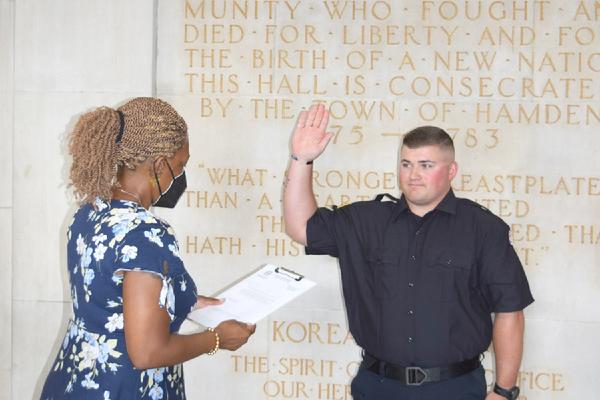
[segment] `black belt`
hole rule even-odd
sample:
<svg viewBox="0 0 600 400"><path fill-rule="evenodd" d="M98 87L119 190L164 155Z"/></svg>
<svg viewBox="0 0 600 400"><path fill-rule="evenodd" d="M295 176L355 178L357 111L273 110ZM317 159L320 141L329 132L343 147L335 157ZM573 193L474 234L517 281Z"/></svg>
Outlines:
<svg viewBox="0 0 600 400"><path fill-rule="evenodd" d="M397 380L406 385L419 385L429 382L436 382L466 374L474 370L480 366L480 360L479 356L446 366L439 367L425 368L414 366L404 367L378 359L365 352L363 355L362 367L381 376Z"/></svg>

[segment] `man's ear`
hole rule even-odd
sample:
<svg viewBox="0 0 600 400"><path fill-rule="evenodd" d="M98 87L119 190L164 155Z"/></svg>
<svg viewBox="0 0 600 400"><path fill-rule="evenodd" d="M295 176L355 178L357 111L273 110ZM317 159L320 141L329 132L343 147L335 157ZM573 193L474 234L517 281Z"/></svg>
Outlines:
<svg viewBox="0 0 600 400"><path fill-rule="evenodd" d="M449 180L452 180L457 175L458 171L458 165L456 161L452 161L449 166Z"/></svg>

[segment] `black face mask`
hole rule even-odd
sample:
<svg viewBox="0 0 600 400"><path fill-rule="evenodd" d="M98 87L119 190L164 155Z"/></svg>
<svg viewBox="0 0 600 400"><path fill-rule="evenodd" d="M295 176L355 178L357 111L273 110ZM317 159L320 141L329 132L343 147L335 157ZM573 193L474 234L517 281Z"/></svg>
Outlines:
<svg viewBox="0 0 600 400"><path fill-rule="evenodd" d="M178 201L185 191L187 187L186 175L185 174L185 168L179 176L175 176L172 169L170 165L167 160L168 167L173 177L173 181L166 190L165 192L162 192L159 180L155 169L154 171L155 177L158 187L160 194L159 198L152 204L156 207L174 208Z"/></svg>

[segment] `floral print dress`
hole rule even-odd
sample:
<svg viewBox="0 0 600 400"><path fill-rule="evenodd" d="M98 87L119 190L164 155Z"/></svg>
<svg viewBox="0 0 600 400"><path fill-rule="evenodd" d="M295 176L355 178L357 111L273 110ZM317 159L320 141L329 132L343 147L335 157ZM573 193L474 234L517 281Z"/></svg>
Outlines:
<svg viewBox="0 0 600 400"><path fill-rule="evenodd" d="M125 343L122 294L123 272L137 270L154 274L163 281L160 296L156 300L168 313L171 319L170 332L176 332L196 302L197 297L196 286L186 270L180 257L178 245L171 227L137 203L120 200L103 201L98 199L94 204L83 205L76 213L68 232L68 266L74 315L69 325L61 347L45 383L41 396L41 400L74 399L98 400L135 399L185 399L185 394L182 365L143 370L136 369L129 358Z"/></svg>

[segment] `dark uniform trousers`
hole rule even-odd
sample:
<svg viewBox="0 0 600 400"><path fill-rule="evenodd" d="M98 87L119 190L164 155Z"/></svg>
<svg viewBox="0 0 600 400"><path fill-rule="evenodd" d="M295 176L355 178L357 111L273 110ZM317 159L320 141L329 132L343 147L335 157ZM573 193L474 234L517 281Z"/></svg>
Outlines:
<svg viewBox="0 0 600 400"><path fill-rule="evenodd" d="M354 400L482 400L486 398L487 390L483 366L471 372L457 377L442 381L414 386L409 386L393 379L383 377L361 367L351 384L351 393Z"/></svg>

